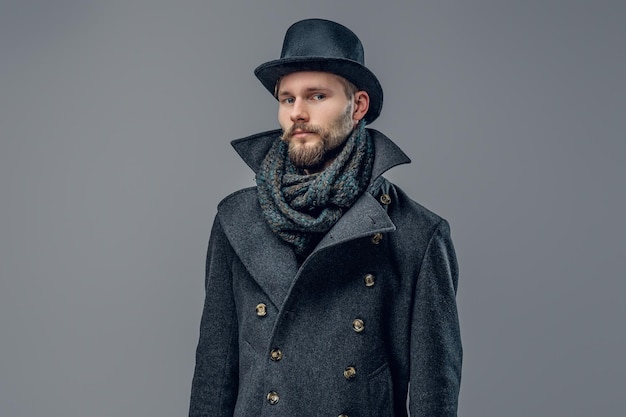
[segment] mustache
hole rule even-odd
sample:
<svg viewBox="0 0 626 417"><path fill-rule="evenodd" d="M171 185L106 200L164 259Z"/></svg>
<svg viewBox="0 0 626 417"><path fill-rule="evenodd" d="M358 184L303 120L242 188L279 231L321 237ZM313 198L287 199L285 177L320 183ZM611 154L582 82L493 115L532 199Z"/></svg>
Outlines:
<svg viewBox="0 0 626 417"><path fill-rule="evenodd" d="M301 131L313 133L317 134L323 137L324 135L324 130L320 126L312 125L304 123L297 123L292 125L289 129L283 132L282 139L287 139L294 135L296 130Z"/></svg>

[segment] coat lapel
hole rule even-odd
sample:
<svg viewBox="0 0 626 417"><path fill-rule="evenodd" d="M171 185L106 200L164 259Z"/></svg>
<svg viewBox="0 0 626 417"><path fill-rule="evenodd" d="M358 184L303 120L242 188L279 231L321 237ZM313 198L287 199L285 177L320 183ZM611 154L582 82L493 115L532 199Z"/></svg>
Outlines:
<svg viewBox="0 0 626 417"><path fill-rule="evenodd" d="M218 218L233 249L247 270L277 308L281 307L299 272L299 265L292 247L273 233L267 224L258 203L256 191L250 188L226 198L218 207ZM355 239L373 235L378 232L387 233L396 230L395 226L385 211L371 194L365 192L330 230L318 244L310 256L311 258L324 249Z"/></svg>
<svg viewBox="0 0 626 417"><path fill-rule="evenodd" d="M331 246L367 236L371 236L378 232L383 233L391 232L397 229L387 214L385 210L370 193L364 192L355 203L339 220L324 237L315 248L312 255L321 250Z"/></svg>
<svg viewBox="0 0 626 417"><path fill-rule="evenodd" d="M257 194L255 188L250 188L226 198L218 207L218 217L231 245L245 267L253 278L263 290L276 307L280 307L297 273L299 267L295 254L290 245L285 242L272 232L264 218L258 202Z"/></svg>

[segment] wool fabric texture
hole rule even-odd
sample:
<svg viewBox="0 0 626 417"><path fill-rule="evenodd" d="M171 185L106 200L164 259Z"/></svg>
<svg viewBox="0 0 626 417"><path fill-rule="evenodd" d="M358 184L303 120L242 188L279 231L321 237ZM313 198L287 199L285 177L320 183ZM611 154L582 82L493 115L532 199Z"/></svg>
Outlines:
<svg viewBox="0 0 626 417"><path fill-rule="evenodd" d="M288 144L279 138L274 143L265 157L256 177L259 200L264 216L273 232L293 246L297 255L304 256L310 253L323 236L352 205L366 188L370 180L374 158L374 148L369 134L365 129L365 123L361 121L332 163L320 173L308 174L293 165L288 156Z"/></svg>

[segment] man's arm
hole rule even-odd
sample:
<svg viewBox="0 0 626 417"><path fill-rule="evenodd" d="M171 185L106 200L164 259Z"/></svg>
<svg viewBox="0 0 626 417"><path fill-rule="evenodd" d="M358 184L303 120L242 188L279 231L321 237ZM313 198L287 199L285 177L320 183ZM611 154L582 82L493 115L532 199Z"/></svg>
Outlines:
<svg viewBox="0 0 626 417"><path fill-rule="evenodd" d="M457 406L461 375L462 351L456 301L456 293L458 278L458 269L456 257L450 234L448 222L442 220L430 240L420 270L415 295L411 331L410 416L415 417L455 417L457 413Z"/></svg>
<svg viewBox="0 0 626 417"><path fill-rule="evenodd" d="M197 347L195 371L192 383L189 417L232 417L238 388L238 344L237 321L230 268L233 252L217 218L213 225L207 254L205 287L206 295L200 327L199 343Z"/></svg>

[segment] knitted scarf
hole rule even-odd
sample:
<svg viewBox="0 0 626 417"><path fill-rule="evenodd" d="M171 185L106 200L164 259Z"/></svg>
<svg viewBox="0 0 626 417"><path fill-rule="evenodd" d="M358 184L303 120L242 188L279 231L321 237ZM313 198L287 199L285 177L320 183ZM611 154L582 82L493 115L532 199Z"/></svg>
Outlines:
<svg viewBox="0 0 626 417"><path fill-rule="evenodd" d="M323 171L309 175L293 166L288 156L288 144L279 138L274 143L266 156L256 176L257 187L260 204L265 217L272 231L294 247L296 254L302 257L308 255L323 236L339 219L345 210L351 207L369 183L374 159L374 151L372 141L365 128L365 123L361 122L348 139L334 161Z"/></svg>

